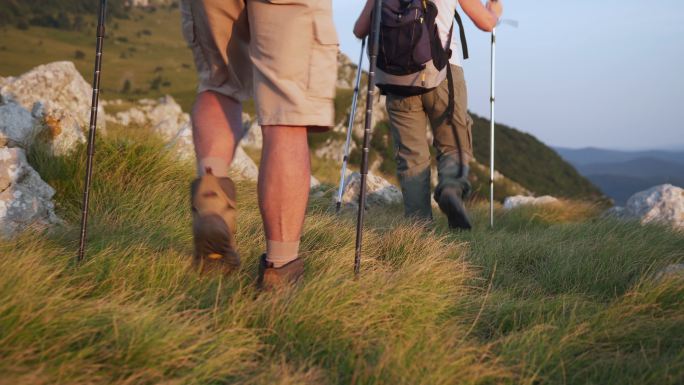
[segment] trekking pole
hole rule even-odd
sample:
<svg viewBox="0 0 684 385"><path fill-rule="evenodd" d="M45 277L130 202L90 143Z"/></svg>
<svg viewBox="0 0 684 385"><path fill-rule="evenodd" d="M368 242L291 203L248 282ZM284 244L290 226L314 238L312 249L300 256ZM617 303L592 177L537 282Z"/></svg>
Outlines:
<svg viewBox="0 0 684 385"><path fill-rule="evenodd" d="M102 54L105 32L106 0L101 0L99 7L96 46L96 52L93 85L90 122L87 151L87 157L85 183L83 195L83 202L81 223L80 240L77 261L83 261L86 244L89 197L91 180L96 129L97 125L97 114L99 98L100 80Z"/></svg>
<svg viewBox="0 0 684 385"><path fill-rule="evenodd" d="M495 110L495 57L496 35L496 28L493 28L491 35L491 68L490 91L490 171L490 227L494 229L494 184L495 162L495 118L494 114ZM517 28L519 23L515 20L506 19L498 21L497 26L504 23Z"/></svg>
<svg viewBox="0 0 684 385"><path fill-rule="evenodd" d="M370 52L370 57L366 106L366 110L361 167L361 181L359 197L359 203L356 233L356 242L354 271L356 276L360 274L361 253L363 230L363 223L366 199L366 185L368 169L368 160L372 119L373 109L373 101L375 85L375 74L379 45L380 26L382 7L382 0L375 0L369 44Z"/></svg>
<svg viewBox="0 0 684 385"><path fill-rule="evenodd" d="M339 213L341 207L344 184L349 156L351 137L357 108L357 104L360 88L360 84L362 72L362 65L365 48L366 40L365 37L362 41L361 51L358 63L358 67L355 81L355 85L351 108L350 116L348 122L348 126L342 164L340 182L337 196L336 207L336 212Z"/></svg>
<svg viewBox="0 0 684 385"><path fill-rule="evenodd" d="M496 28L493 28L491 35L491 67L490 90L490 227L494 229L494 183L495 161L495 81L495 56L496 34Z"/></svg>

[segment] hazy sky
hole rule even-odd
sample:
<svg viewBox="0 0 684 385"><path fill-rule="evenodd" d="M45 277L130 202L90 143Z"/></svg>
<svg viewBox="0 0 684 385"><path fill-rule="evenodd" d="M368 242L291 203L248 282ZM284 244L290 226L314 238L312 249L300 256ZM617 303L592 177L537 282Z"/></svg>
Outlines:
<svg viewBox="0 0 684 385"><path fill-rule="evenodd" d="M504 0L505 17L519 21L519 29L501 25L497 32L497 121L530 133L550 145L572 147L591 146L622 149L648 149L653 148L684 149L684 0L568 0L562 1ZM468 107L477 115L489 116L489 35L478 30L466 19L470 57L465 66L470 98ZM356 62L361 44L351 33L353 23L366 0L333 0L337 27L343 51Z"/></svg>

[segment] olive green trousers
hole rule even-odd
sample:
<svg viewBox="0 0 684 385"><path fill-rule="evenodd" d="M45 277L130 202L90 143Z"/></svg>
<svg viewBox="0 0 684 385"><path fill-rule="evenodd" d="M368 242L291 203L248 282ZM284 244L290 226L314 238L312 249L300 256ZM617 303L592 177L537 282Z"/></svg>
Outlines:
<svg viewBox="0 0 684 385"><path fill-rule="evenodd" d="M387 95L387 106L397 165L397 173L404 198L405 215L421 219L432 220L430 183L431 179L431 159L430 144L435 149L438 174L438 184L435 190L435 196L437 200L442 189L448 186L459 188L464 196L471 190L468 180L468 165L473 158L472 135L472 120L467 110L467 92L463 70L460 66L451 65L450 69L453 82L451 89L446 79L435 89L422 95L408 96ZM428 142L427 132L428 122L432 133L433 139L432 144ZM450 114L449 97L453 97L454 104Z"/></svg>

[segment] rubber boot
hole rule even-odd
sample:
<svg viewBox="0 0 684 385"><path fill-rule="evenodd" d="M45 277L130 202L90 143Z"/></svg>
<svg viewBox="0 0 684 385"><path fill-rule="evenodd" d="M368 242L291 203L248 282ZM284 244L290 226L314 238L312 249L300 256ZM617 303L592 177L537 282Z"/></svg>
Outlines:
<svg viewBox="0 0 684 385"><path fill-rule="evenodd" d="M236 192L234 184L230 178L217 178L209 173L193 181L191 188L193 223L194 253L193 263L200 272L217 271L228 273L239 268L240 260L236 247L235 235L236 227Z"/></svg>
<svg viewBox="0 0 684 385"><path fill-rule="evenodd" d="M297 282L302 276L304 272L304 263L302 259L298 258L279 268L275 268L272 263L268 262L265 253L260 258L259 270L258 274L257 285L258 289L265 291L275 291L281 289Z"/></svg>
<svg viewBox="0 0 684 385"><path fill-rule="evenodd" d="M457 156L453 154L445 154L438 158L439 183L435 190L435 199L438 203L440 209L447 217L450 229L470 230L472 227L463 201L470 192L470 184L468 180L469 167L464 165L462 168Z"/></svg>
<svg viewBox="0 0 684 385"><path fill-rule="evenodd" d="M405 216L427 221L431 221L432 217L431 194L430 189L431 171L428 166L425 170L415 175L410 176L400 173L398 175L404 203Z"/></svg>

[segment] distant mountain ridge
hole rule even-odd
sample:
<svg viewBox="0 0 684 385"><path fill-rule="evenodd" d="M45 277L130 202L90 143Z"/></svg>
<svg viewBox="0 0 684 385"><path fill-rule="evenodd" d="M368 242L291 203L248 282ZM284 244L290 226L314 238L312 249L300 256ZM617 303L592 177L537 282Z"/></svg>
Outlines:
<svg viewBox="0 0 684 385"><path fill-rule="evenodd" d="M647 189L656 185L668 183L680 187L684 187L684 151L668 151L660 150L638 151L634 152L593 148L576 149L556 148L557 152L566 160L573 164L579 172L590 180L615 201L616 204L625 204L628 198L635 193Z"/></svg>
<svg viewBox="0 0 684 385"><path fill-rule="evenodd" d="M680 151L655 150L637 151L627 151L604 149L591 147L575 149L560 147L554 147L554 150L560 154L566 160L576 165L595 163L605 163L624 162L641 158L650 158L673 162L684 165L684 150Z"/></svg>

